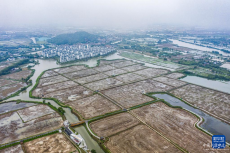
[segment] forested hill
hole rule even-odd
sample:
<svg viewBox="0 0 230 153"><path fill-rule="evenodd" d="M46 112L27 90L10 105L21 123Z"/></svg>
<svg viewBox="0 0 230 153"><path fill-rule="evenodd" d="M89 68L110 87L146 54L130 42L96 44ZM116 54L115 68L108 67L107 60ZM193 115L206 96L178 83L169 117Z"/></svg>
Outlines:
<svg viewBox="0 0 230 153"><path fill-rule="evenodd" d="M94 42L98 42L98 40L99 36L91 34L87 32L82 31L80 32L72 33L57 35L57 36L52 38L48 40L48 42L58 45L66 44L71 45L78 43L85 43Z"/></svg>

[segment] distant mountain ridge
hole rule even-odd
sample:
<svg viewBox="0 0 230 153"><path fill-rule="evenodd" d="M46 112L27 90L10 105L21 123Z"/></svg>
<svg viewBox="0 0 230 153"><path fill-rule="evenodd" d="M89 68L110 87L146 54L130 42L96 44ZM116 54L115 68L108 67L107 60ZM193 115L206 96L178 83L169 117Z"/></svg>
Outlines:
<svg viewBox="0 0 230 153"><path fill-rule="evenodd" d="M62 45L66 44L71 45L78 43L85 43L94 42L98 42L98 40L99 36L97 35L91 34L87 32L83 31L81 31L79 32L63 34L58 35L52 38L47 40L50 44L51 43L58 45Z"/></svg>

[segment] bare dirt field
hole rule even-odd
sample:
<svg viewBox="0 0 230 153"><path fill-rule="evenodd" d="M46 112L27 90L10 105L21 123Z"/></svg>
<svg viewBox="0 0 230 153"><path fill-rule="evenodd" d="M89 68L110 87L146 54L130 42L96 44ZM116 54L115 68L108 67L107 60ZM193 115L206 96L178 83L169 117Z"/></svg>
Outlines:
<svg viewBox="0 0 230 153"><path fill-rule="evenodd" d="M103 73L109 76L113 76L114 74L114 76L119 75L125 73L127 73L127 71L120 69L113 69L115 70L111 70Z"/></svg>
<svg viewBox="0 0 230 153"><path fill-rule="evenodd" d="M127 60L124 60L126 61L115 63L117 64L114 64L115 67L120 68L132 65L137 64L137 63Z"/></svg>
<svg viewBox="0 0 230 153"><path fill-rule="evenodd" d="M159 135L155 132L143 125L139 125L120 133L117 135L110 137L110 139L106 144L106 145L110 150L111 152L116 153L154 153L152 152L159 153L167 153L165 152L172 153L176 153L181 152L175 147L170 143L164 139Z"/></svg>
<svg viewBox="0 0 230 153"><path fill-rule="evenodd" d="M129 73L121 75L115 77L115 79L116 79L125 83L132 82L145 79L145 77L138 75L137 75L133 73Z"/></svg>
<svg viewBox="0 0 230 153"><path fill-rule="evenodd" d="M64 82L62 81L67 81L68 79L60 75L55 76L46 78L44 78L40 79L39 82L38 87L40 87L50 85L55 83Z"/></svg>
<svg viewBox="0 0 230 153"><path fill-rule="evenodd" d="M159 69L153 68L148 68L146 69L134 72L136 74L141 75L148 78L159 76L163 74L169 73L168 72L168 70Z"/></svg>
<svg viewBox="0 0 230 153"><path fill-rule="evenodd" d="M159 77L152 79L166 84L170 85L174 87L178 87L186 84L188 83L182 81L169 78L165 77Z"/></svg>
<svg viewBox="0 0 230 153"><path fill-rule="evenodd" d="M72 81L64 81L66 82L55 83L57 84L53 84L46 86L42 86L44 87L37 88L34 90L33 91L32 95L38 97L42 97L42 95L52 92L59 90L65 89L69 90L66 88L72 88L70 87L78 86L78 84Z"/></svg>
<svg viewBox="0 0 230 153"><path fill-rule="evenodd" d="M177 79L186 75L182 74L183 73L172 73L167 75L166 76L166 77L174 79Z"/></svg>
<svg viewBox="0 0 230 153"><path fill-rule="evenodd" d="M55 112L55 111L46 105L37 105L35 106L28 107L24 109L22 109L17 111L20 116L24 122L26 122L30 120L32 120L39 117L50 114Z"/></svg>
<svg viewBox="0 0 230 153"><path fill-rule="evenodd" d="M79 71L70 73L64 74L65 76L71 79L76 79L87 76L92 75L99 73L99 72L93 69L86 69Z"/></svg>
<svg viewBox="0 0 230 153"><path fill-rule="evenodd" d="M18 145L9 147L10 148L7 148L0 150L0 153L24 153L23 149L22 151L22 147L19 143Z"/></svg>
<svg viewBox="0 0 230 153"><path fill-rule="evenodd" d="M230 94L227 94L213 90L195 85L191 85L191 84L171 91L171 93L177 96L190 103L196 107L203 109L219 117L227 120L230 121Z"/></svg>
<svg viewBox="0 0 230 153"><path fill-rule="evenodd" d="M122 84L122 82L112 78L108 78L101 80L86 84L84 85L87 87L95 91L96 90L101 90L108 89L108 88L116 86Z"/></svg>
<svg viewBox="0 0 230 153"><path fill-rule="evenodd" d="M4 79L0 79L0 87L1 87L12 84L17 83L17 81Z"/></svg>
<svg viewBox="0 0 230 153"><path fill-rule="evenodd" d="M131 72L144 69L149 68L144 66L141 64L137 64L135 65L129 66L121 68L121 69L126 70L126 71Z"/></svg>
<svg viewBox="0 0 230 153"><path fill-rule="evenodd" d="M64 68L55 69L54 71L62 74L65 73L74 72L75 71L79 71L84 69L88 69L83 65L75 65L77 66L73 66Z"/></svg>
<svg viewBox="0 0 230 153"><path fill-rule="evenodd" d="M99 66L95 68L94 69L101 72L108 71L116 68L112 67L114 66L106 65L101 65L103 66Z"/></svg>
<svg viewBox="0 0 230 153"><path fill-rule="evenodd" d="M73 88L68 88L68 90L64 89L65 90L60 90L50 93L44 95L44 97L49 98L55 98L59 100L61 102L66 103L74 101L85 97L88 96L92 95L93 93L92 91L84 87L79 85L80 86L71 87Z"/></svg>
<svg viewBox="0 0 230 153"><path fill-rule="evenodd" d="M92 130L95 133L99 136L102 137L107 137L113 135L117 133L125 130L140 123L137 119L128 113L121 113L119 114L107 117L91 123L90 126Z"/></svg>
<svg viewBox="0 0 230 153"><path fill-rule="evenodd" d="M149 79L147 80L146 80L130 84L113 88L102 91L102 93L121 104L123 106L127 108L133 106L147 102L152 101L153 99L144 95L143 94L143 93L154 92L159 92L168 90L173 88L173 87L156 81Z"/></svg>
<svg viewBox="0 0 230 153"><path fill-rule="evenodd" d="M3 98L7 97L21 89L21 88L26 86L26 84L21 82L16 82L18 83L8 85L6 86L1 87L0 90L0 99L5 99Z"/></svg>
<svg viewBox="0 0 230 153"><path fill-rule="evenodd" d="M211 144L211 137L203 132L197 129L194 125L198 120L195 116L185 110L172 108L161 102L159 102L149 105L133 110L138 116L148 124L168 138L183 148L190 152L210 152L210 150L206 151L204 149L203 145L208 143Z"/></svg>
<svg viewBox="0 0 230 153"><path fill-rule="evenodd" d="M116 60L100 60L100 66L105 65L111 64L112 65L116 63L126 61L123 59L118 59Z"/></svg>
<svg viewBox="0 0 230 153"><path fill-rule="evenodd" d="M24 144L25 150L26 152L31 153L42 153L46 152L53 153L69 153L75 151L76 149L73 145L66 137L64 134L56 133L58 134L55 134L47 136L40 138L27 142Z"/></svg>
<svg viewBox="0 0 230 153"><path fill-rule="evenodd" d="M103 79L108 77L108 76L102 73L98 73L98 74L88 76L77 79L75 81L79 83L83 84L95 81Z"/></svg>
<svg viewBox="0 0 230 153"><path fill-rule="evenodd" d="M0 114L6 113L7 112L16 110L32 106L37 105L36 103L29 103L21 102L17 104L16 102L6 102L8 103L4 103L0 104Z"/></svg>
<svg viewBox="0 0 230 153"><path fill-rule="evenodd" d="M67 104L71 105L70 106L76 110L81 114L83 118L88 119L97 116L102 115L106 113L112 112L120 109L120 108L105 98L97 94L95 94L95 95L78 100Z"/></svg>
<svg viewBox="0 0 230 153"><path fill-rule="evenodd" d="M59 114L57 113L50 114L42 117L37 118L33 120L23 123L17 112L9 112L11 113L7 113L0 115L0 140L0 144L4 144L9 142L25 138L30 136L35 135L46 132L56 129L60 128L63 124L63 121Z"/></svg>
<svg viewBox="0 0 230 153"><path fill-rule="evenodd" d="M9 79L20 80L23 78L25 79L26 78L31 74L31 70L25 70L21 71L9 74L1 76L1 78Z"/></svg>
<svg viewBox="0 0 230 153"><path fill-rule="evenodd" d="M45 72L41 77L42 78L54 76L59 74L57 73L52 70L49 70Z"/></svg>

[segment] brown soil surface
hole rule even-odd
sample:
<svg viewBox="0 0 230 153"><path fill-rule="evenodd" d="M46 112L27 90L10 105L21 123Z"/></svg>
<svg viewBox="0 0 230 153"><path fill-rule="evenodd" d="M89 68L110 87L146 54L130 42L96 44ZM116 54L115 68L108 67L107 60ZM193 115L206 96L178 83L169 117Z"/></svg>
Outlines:
<svg viewBox="0 0 230 153"><path fill-rule="evenodd" d="M165 77L156 77L158 78L154 78L154 80L164 83L170 85L174 87L178 87L186 84L188 83L182 81L169 78Z"/></svg>
<svg viewBox="0 0 230 153"><path fill-rule="evenodd" d="M184 74L180 73L173 73L166 75L166 77L174 79L177 79L184 76Z"/></svg>
<svg viewBox="0 0 230 153"><path fill-rule="evenodd" d="M76 86L71 88L60 90L50 93L44 95L44 97L49 98L55 98L59 100L61 102L65 103L74 101L91 95L93 94L93 91L90 90L84 87L79 85L80 86Z"/></svg>
<svg viewBox="0 0 230 153"><path fill-rule="evenodd" d="M0 88L4 86L12 84L17 83L17 81L12 80L0 79Z"/></svg>
<svg viewBox="0 0 230 153"><path fill-rule="evenodd" d="M76 71L80 71L81 70L86 69L86 67L82 65L75 65L77 66L73 66L64 68L55 69L54 71L62 74L64 73L68 73Z"/></svg>
<svg viewBox="0 0 230 153"><path fill-rule="evenodd" d="M42 88L37 88L34 90L33 91L32 95L38 97L43 97L41 96L49 93L52 92L59 90L65 89L68 90L67 88L72 88L70 87L78 86L78 84L72 81L64 81L66 82L62 82L53 84L46 86L40 87Z"/></svg>
<svg viewBox="0 0 230 153"><path fill-rule="evenodd" d="M0 115L0 140L0 144L4 144L9 142L25 138L31 136L50 131L56 129L60 128L63 124L63 121L59 114L55 113L51 114L29 121L25 123L23 123L17 112L11 112L9 113L8 113Z"/></svg>
<svg viewBox="0 0 230 153"><path fill-rule="evenodd" d="M115 70L111 70L103 73L109 76L115 75L119 75L125 73L127 73L127 71L120 69L113 69Z"/></svg>
<svg viewBox="0 0 230 153"><path fill-rule="evenodd" d="M8 85L6 86L1 87L0 90L0 99L5 99L3 98L7 97L21 89L21 88L26 86L26 84L21 82L16 82L18 83Z"/></svg>
<svg viewBox="0 0 230 153"><path fill-rule="evenodd" d="M116 79L125 83L132 82L145 79L145 77L132 73L129 73L121 75L115 77L115 79Z"/></svg>
<svg viewBox="0 0 230 153"><path fill-rule="evenodd" d="M100 60L100 66L105 65L111 64L112 65L116 63L126 61L122 59L118 59L116 60Z"/></svg>
<svg viewBox="0 0 230 153"><path fill-rule="evenodd" d="M1 78L12 79L17 80L21 80L23 77L25 79L26 78L31 74L31 70L24 70L22 71L21 71L9 74L1 76Z"/></svg>
<svg viewBox="0 0 230 153"><path fill-rule="evenodd" d="M116 69L112 66L108 65L101 65L103 66L99 66L94 69L101 72L108 71L114 69Z"/></svg>
<svg viewBox="0 0 230 153"><path fill-rule="evenodd" d="M131 72L144 69L149 68L147 67L146 67L141 64L137 64L135 65L124 67L122 69L127 71L130 72Z"/></svg>
<svg viewBox="0 0 230 153"><path fill-rule="evenodd" d="M77 79L83 77L90 76L88 75L93 75L99 73L99 72L93 69L86 69L79 71L70 73L64 74L65 76L71 79Z"/></svg>
<svg viewBox="0 0 230 153"><path fill-rule="evenodd" d="M141 75L148 78L160 76L160 75L168 73L168 70L159 69L153 68L148 68L146 69L134 72L136 74Z"/></svg>
<svg viewBox="0 0 230 153"><path fill-rule="evenodd" d="M128 113L123 113L119 114L108 117L102 119L91 123L90 126L93 132L94 131L98 136L102 137L106 137L110 136L127 129L133 126L138 124L139 122L137 119Z"/></svg>
<svg viewBox="0 0 230 153"><path fill-rule="evenodd" d="M61 82L67 81L68 79L60 75L56 75L58 76L54 76L40 79L39 82L38 86L36 87L40 87L49 85Z"/></svg>
<svg viewBox="0 0 230 153"><path fill-rule="evenodd" d="M148 124L168 138L183 148L190 152L209 152L210 150L208 151L204 150L204 145L209 144L211 144L211 137L203 132L197 129L194 125L198 120L195 116L185 110L172 108L161 102L158 102L153 104L142 107L134 110L135 113L143 120Z"/></svg>
<svg viewBox="0 0 230 153"><path fill-rule="evenodd" d="M56 133L58 134L55 134L47 136L40 138L27 142L24 144L25 150L26 152L31 153L42 153L46 152L53 153L69 153L74 151L77 150L73 145L66 137L64 134Z"/></svg>
<svg viewBox="0 0 230 153"><path fill-rule="evenodd" d="M230 94L227 94L213 90L195 85L190 84L180 88L171 91L171 93L177 96L190 103L196 107L203 109L217 116L226 120L230 121Z"/></svg>
<svg viewBox="0 0 230 153"><path fill-rule="evenodd" d="M123 84L122 83L122 82L113 78L107 78L105 79L93 82L86 84L84 85L87 87L95 91L96 90L102 90L110 88L115 86Z"/></svg>
<svg viewBox="0 0 230 153"><path fill-rule="evenodd" d="M130 61L126 60L123 62L121 62L114 64L115 67L120 68L132 65L137 64L137 63Z"/></svg>
<svg viewBox="0 0 230 153"><path fill-rule="evenodd" d="M113 153L175 153L182 152L179 150L155 132L143 125L138 125L128 130L111 137L110 138L106 145L110 150Z"/></svg>
<svg viewBox="0 0 230 153"><path fill-rule="evenodd" d="M54 76L58 75L58 73L57 73L52 70L49 70L45 72L41 77L42 78Z"/></svg>
<svg viewBox="0 0 230 153"><path fill-rule="evenodd" d="M120 108L105 98L97 94L95 94L95 95L78 100L70 103L68 103L71 107L75 109L85 118L91 118L97 116L102 115L106 113L112 112L120 109Z"/></svg>
<svg viewBox="0 0 230 153"><path fill-rule="evenodd" d="M127 108L130 107L147 102L152 101L153 99L144 95L143 94L143 93L154 92L159 92L168 90L172 88L171 86L165 84L149 79L147 80L146 80L130 84L113 88L105 90L104 90L101 92L119 103L123 106Z"/></svg>
<svg viewBox="0 0 230 153"><path fill-rule="evenodd" d="M80 78L75 80L77 82L83 84L95 81L103 79L108 77L108 76L102 73L100 73L98 74L92 75Z"/></svg>
<svg viewBox="0 0 230 153"><path fill-rule="evenodd" d="M0 150L0 153L24 153L23 149L22 151L22 147L19 143L19 145L8 147L10 148L7 148Z"/></svg>

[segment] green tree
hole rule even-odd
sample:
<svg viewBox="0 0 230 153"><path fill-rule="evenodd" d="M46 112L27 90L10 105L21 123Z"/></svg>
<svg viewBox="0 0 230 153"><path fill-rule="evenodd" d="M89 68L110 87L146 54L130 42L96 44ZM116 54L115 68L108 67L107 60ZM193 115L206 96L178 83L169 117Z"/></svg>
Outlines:
<svg viewBox="0 0 230 153"><path fill-rule="evenodd" d="M96 153L96 150L92 149L91 152L92 153Z"/></svg>

